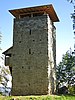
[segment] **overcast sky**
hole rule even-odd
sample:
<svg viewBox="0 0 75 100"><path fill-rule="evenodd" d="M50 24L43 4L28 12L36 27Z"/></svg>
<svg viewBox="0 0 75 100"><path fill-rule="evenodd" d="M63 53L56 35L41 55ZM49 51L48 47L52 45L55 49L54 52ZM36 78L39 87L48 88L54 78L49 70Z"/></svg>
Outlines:
<svg viewBox="0 0 75 100"><path fill-rule="evenodd" d="M0 0L0 30L2 33L2 42L0 46L1 46L2 50L3 51L4 51L10 47L12 46L13 42L13 19L14 17L10 14L8 10L21 8L28 7L43 5L52 4L56 12L58 17L59 17L60 22L56 22L55 24L56 28L56 50L57 52L56 51L57 58L56 56L57 60L57 63L61 61L62 55L63 53L64 55L66 51L70 49L68 48L72 48L73 51L74 40L73 39L74 34L73 36L72 23L71 14L73 11L73 5L67 2L67 0Z"/></svg>

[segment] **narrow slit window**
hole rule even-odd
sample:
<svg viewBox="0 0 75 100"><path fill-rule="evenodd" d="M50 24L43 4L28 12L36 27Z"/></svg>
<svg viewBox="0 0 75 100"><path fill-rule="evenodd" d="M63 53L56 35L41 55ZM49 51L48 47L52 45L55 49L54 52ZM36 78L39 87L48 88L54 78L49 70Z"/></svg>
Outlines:
<svg viewBox="0 0 75 100"><path fill-rule="evenodd" d="M31 28L30 30L30 36L31 34Z"/></svg>
<svg viewBox="0 0 75 100"><path fill-rule="evenodd" d="M29 54L31 54L31 49L29 49Z"/></svg>

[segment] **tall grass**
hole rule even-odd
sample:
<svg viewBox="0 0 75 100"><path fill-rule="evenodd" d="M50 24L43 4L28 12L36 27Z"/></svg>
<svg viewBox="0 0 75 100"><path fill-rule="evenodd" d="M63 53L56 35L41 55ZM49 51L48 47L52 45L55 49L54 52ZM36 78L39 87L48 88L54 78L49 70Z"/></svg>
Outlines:
<svg viewBox="0 0 75 100"><path fill-rule="evenodd" d="M3 96L0 96L0 100L75 100L75 96L67 95L63 95L59 96L55 95L47 96L43 95L45 96L5 96L7 97Z"/></svg>

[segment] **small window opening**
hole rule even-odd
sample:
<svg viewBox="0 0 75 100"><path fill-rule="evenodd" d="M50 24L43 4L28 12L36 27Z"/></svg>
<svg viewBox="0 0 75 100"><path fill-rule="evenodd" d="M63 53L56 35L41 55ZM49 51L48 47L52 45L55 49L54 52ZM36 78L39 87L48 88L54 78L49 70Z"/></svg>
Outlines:
<svg viewBox="0 0 75 100"><path fill-rule="evenodd" d="M41 12L39 13L33 13L33 17L37 16L41 16L45 13L43 12Z"/></svg>
<svg viewBox="0 0 75 100"><path fill-rule="evenodd" d="M29 49L29 54L31 54L31 49Z"/></svg>
<svg viewBox="0 0 75 100"><path fill-rule="evenodd" d="M24 68L22 65L22 70Z"/></svg>
<svg viewBox="0 0 75 100"><path fill-rule="evenodd" d="M30 36L31 34L31 28L30 30Z"/></svg>
<svg viewBox="0 0 75 100"><path fill-rule="evenodd" d="M33 41L35 41L34 39Z"/></svg>
<svg viewBox="0 0 75 100"><path fill-rule="evenodd" d="M31 17L31 14L22 14L24 15L20 15L20 18L29 17L27 18Z"/></svg>
<svg viewBox="0 0 75 100"><path fill-rule="evenodd" d="M41 39L40 40L41 42Z"/></svg>
<svg viewBox="0 0 75 100"><path fill-rule="evenodd" d="M18 42L21 43L21 41Z"/></svg>

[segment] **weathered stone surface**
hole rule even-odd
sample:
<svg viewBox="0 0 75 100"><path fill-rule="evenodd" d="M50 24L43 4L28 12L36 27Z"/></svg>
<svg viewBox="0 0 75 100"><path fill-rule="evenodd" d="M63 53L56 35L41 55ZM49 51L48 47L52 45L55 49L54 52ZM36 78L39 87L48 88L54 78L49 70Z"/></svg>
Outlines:
<svg viewBox="0 0 75 100"><path fill-rule="evenodd" d="M28 18L26 18L14 19L13 43L12 57L11 55L10 59L11 57L10 63L12 67L12 95L37 95L50 94L55 93L56 87L55 67L56 65L56 43L55 28L52 21L51 21L50 17L46 14L46 15L39 16Z"/></svg>

